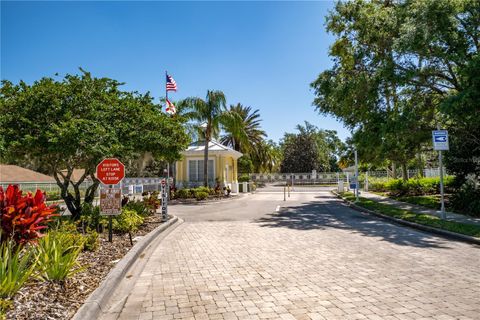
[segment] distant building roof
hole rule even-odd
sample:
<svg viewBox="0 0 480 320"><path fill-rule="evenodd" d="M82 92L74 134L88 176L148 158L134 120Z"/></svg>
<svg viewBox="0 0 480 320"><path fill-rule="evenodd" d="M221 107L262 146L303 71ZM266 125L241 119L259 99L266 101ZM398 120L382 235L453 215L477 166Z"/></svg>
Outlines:
<svg viewBox="0 0 480 320"><path fill-rule="evenodd" d="M223 154L229 154L236 158L240 158L243 154L214 140L209 141L208 149L209 153L216 154L218 153ZM204 141L198 141L189 145L186 150L182 153L185 155L192 155L203 154L205 149Z"/></svg>
<svg viewBox="0 0 480 320"><path fill-rule="evenodd" d="M0 164L0 183L11 183L30 182L43 183L50 182L54 183L55 179L53 177L28 169L24 168L14 165L10 165Z"/></svg>
<svg viewBox="0 0 480 320"><path fill-rule="evenodd" d="M74 169L72 174L71 176L71 180L74 182L78 182L81 177L82 177L85 172L85 169ZM91 180L90 176L87 176L84 181L89 181ZM60 171L65 175L67 174L67 169Z"/></svg>

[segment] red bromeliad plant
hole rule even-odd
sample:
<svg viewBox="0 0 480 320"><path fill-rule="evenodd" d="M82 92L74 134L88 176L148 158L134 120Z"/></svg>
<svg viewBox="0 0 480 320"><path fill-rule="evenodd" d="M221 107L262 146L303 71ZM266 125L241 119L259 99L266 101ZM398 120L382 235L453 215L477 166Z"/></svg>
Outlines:
<svg viewBox="0 0 480 320"><path fill-rule="evenodd" d="M47 223L51 221L51 218L59 215L54 213L57 210L56 205L47 206L45 203L45 194L38 189L34 196L29 191L26 196L22 196L22 192L17 185L9 185L5 193L0 185L0 213L1 241L12 239L19 244L34 241L43 235L40 230L47 228Z"/></svg>

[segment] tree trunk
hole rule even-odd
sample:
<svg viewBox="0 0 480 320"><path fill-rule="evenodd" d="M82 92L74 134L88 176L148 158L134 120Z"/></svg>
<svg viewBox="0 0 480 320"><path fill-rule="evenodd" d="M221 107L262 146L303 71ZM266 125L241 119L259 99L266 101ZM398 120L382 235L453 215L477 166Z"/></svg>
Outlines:
<svg viewBox="0 0 480 320"><path fill-rule="evenodd" d="M424 177L423 164L423 162L421 156L421 152L420 150L417 154L417 168L419 177Z"/></svg>
<svg viewBox="0 0 480 320"><path fill-rule="evenodd" d="M65 203L68 209L71 214L71 220L79 220L81 213L81 208L79 199L76 195L74 196L69 192L68 188L71 181L71 176L73 172L73 168L67 168L67 174L65 175L59 170L54 170L54 177L61 191L61 196ZM59 176L61 176L63 180L61 180Z"/></svg>
<svg viewBox="0 0 480 320"><path fill-rule="evenodd" d="M397 179L397 169L396 164L393 160L392 163L392 173L393 179Z"/></svg>
<svg viewBox="0 0 480 320"><path fill-rule="evenodd" d="M83 202L87 203L92 204L95 197L95 193L98 187L100 182L95 177L93 173L87 173L91 171L86 170L83 176L75 183L71 180L71 176L73 172L73 168L67 168L67 174L65 175L60 171L54 170L54 177L57 183L61 190L61 196L65 203L71 215L71 220L77 220L81 217L82 209L82 202L80 190L80 186L85 180L88 174L92 178L93 184L86 189L85 197ZM69 190L70 184L73 188L74 192L73 195Z"/></svg>
<svg viewBox="0 0 480 320"><path fill-rule="evenodd" d="M402 176L403 180L406 180L404 181L408 180L408 171L406 163L402 163Z"/></svg>
<svg viewBox="0 0 480 320"><path fill-rule="evenodd" d="M100 181L99 180L95 178L94 174L90 174L90 178L92 179L93 183L93 184L89 186L86 190L84 201L85 203L92 204L95 197L96 192L100 183Z"/></svg>

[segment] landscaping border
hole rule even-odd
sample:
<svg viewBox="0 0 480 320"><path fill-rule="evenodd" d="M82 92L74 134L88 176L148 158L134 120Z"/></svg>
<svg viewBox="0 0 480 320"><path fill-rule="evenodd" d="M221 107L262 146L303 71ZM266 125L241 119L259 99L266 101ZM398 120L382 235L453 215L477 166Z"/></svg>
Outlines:
<svg viewBox="0 0 480 320"><path fill-rule="evenodd" d="M72 318L74 320L97 319L100 314L105 311L101 308L106 306L110 298L113 291L117 288L121 281L140 255L153 241L160 234L171 226L182 223L184 221L175 216L164 224L161 225L145 236L130 249L126 254L110 271L105 278L95 290L94 290Z"/></svg>
<svg viewBox="0 0 480 320"><path fill-rule="evenodd" d="M170 200L169 205L177 206L178 205L205 205L221 203L225 202L238 200L243 198L249 195L254 193L241 193L227 197L222 198L214 199L201 200L199 201L194 198L180 199L174 199Z"/></svg>
<svg viewBox="0 0 480 320"><path fill-rule="evenodd" d="M380 217L387 220L400 224L424 231L430 232L444 237L453 239L473 244L480 245L480 239L478 238L453 232L441 229L435 228L404 220L396 218L371 210L362 207L355 204L355 203L344 198L337 192L335 190L331 190L331 193L335 195L337 198L341 199L346 203L352 208L359 211Z"/></svg>

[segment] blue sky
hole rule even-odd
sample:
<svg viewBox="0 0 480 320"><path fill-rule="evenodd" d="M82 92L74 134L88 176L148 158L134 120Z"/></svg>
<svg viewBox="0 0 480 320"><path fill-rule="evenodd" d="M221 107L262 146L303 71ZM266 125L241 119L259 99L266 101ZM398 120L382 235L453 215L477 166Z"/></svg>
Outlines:
<svg viewBox="0 0 480 320"><path fill-rule="evenodd" d="M342 140L349 136L349 131L333 118L319 115L311 104L314 97L309 85L321 71L331 66L328 49L334 38L324 31L324 17L333 6L333 2L45 2L1 1L1 78L16 82L23 80L29 83L44 76L52 76L56 74L77 73L80 66L96 76L110 77L126 83L125 90L149 91L157 99L164 95L164 74L166 69L174 77L180 90L170 96L173 100L192 96L205 97L207 89L223 90L229 104L241 103L259 109L263 120L262 125L272 140L278 141L285 132L293 132L296 125L306 120L321 128L337 130Z"/></svg>

